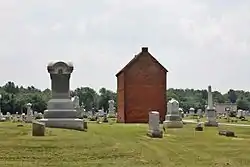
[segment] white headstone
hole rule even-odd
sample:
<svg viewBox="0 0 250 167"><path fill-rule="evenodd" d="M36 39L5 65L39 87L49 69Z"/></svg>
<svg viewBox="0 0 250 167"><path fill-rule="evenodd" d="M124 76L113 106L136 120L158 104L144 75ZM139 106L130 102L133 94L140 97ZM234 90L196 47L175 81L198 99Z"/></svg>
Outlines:
<svg viewBox="0 0 250 167"><path fill-rule="evenodd" d="M31 108L32 105L33 104L29 103L25 106L27 106L27 115L26 122L28 123L32 123L33 117L33 112Z"/></svg>
<svg viewBox="0 0 250 167"><path fill-rule="evenodd" d="M189 115L194 115L195 113L195 109L194 108L190 108L189 111Z"/></svg>
<svg viewBox="0 0 250 167"><path fill-rule="evenodd" d="M246 111L239 109L237 112L237 116L238 118L243 117L247 116L246 115Z"/></svg>
<svg viewBox="0 0 250 167"><path fill-rule="evenodd" d="M182 108L179 108L179 113L181 118L185 117L184 116L184 112Z"/></svg>
<svg viewBox="0 0 250 167"><path fill-rule="evenodd" d="M40 111L37 115L38 118L43 118L43 115Z"/></svg>
<svg viewBox="0 0 250 167"><path fill-rule="evenodd" d="M10 112L7 112L6 114L9 118L11 116Z"/></svg>
<svg viewBox="0 0 250 167"><path fill-rule="evenodd" d="M159 138L163 137L163 134L161 130L160 129L160 117L159 112L155 111L151 111L150 113L149 111L149 126L148 135L151 137L155 137Z"/></svg>
<svg viewBox="0 0 250 167"><path fill-rule="evenodd" d="M0 121L5 121L6 119L2 113L1 111L0 113Z"/></svg>
<svg viewBox="0 0 250 167"><path fill-rule="evenodd" d="M78 96L74 96L73 99L73 104L75 109L79 109L80 107L79 97Z"/></svg>
<svg viewBox="0 0 250 167"><path fill-rule="evenodd" d="M115 115L115 111L114 102L115 104L114 100L110 100L108 101L109 105L109 113L107 114L111 115Z"/></svg>
<svg viewBox="0 0 250 167"><path fill-rule="evenodd" d="M7 111L6 116L6 120L10 120L12 117L9 111L8 113Z"/></svg>
<svg viewBox="0 0 250 167"><path fill-rule="evenodd" d="M36 118L38 116L38 112L36 111L34 111L34 117Z"/></svg>
<svg viewBox="0 0 250 167"><path fill-rule="evenodd" d="M164 127L169 128L182 128L183 126L182 118L181 117L179 111L179 102L177 100L173 99L172 99L168 102L167 107L167 115L165 116Z"/></svg>
<svg viewBox="0 0 250 167"><path fill-rule="evenodd" d="M198 109L197 112L197 114L200 118L202 115L202 109Z"/></svg>
<svg viewBox="0 0 250 167"><path fill-rule="evenodd" d="M155 131L159 131L160 129L160 123L159 125L160 119L159 112L155 111L151 111L149 114L149 130Z"/></svg>

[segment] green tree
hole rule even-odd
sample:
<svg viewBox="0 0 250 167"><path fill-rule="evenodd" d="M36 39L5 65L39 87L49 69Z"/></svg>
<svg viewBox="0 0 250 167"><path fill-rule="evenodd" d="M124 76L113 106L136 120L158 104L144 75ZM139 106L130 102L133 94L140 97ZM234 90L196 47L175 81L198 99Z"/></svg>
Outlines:
<svg viewBox="0 0 250 167"><path fill-rule="evenodd" d="M236 103L237 103L237 109L248 110L249 108L249 102L246 100L242 98L240 99L238 99Z"/></svg>
<svg viewBox="0 0 250 167"><path fill-rule="evenodd" d="M234 90L232 89L231 88L228 92L228 97L231 103L236 103L237 99L237 96Z"/></svg>
<svg viewBox="0 0 250 167"><path fill-rule="evenodd" d="M97 105L98 95L95 90L89 87L80 87L75 90L75 94L79 97L79 100L80 104L84 104L86 110L89 111L93 109L91 108L97 108Z"/></svg>
<svg viewBox="0 0 250 167"><path fill-rule="evenodd" d="M106 89L107 88L101 88L99 91L99 95L100 93L98 104L99 102L99 108L103 108L106 113L108 111L108 107L109 107L108 101L112 99L115 101L115 105L116 103L116 95L115 93L111 91Z"/></svg>

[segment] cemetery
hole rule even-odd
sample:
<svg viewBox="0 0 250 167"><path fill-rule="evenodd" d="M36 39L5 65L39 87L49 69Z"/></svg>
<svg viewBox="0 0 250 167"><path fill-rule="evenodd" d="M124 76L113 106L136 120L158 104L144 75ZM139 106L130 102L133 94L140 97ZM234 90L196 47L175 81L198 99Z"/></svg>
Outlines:
<svg viewBox="0 0 250 167"><path fill-rule="evenodd" d="M112 167L123 166L140 167L164 166L173 167L178 166L182 167L187 166L198 167L202 166L206 167L213 166L217 166L248 167L250 162L248 156L250 151L249 144L250 140L249 127L230 127L230 130L236 132L237 138L232 138L220 136L217 128L205 127L203 132L194 132L195 124L188 124L181 128L175 129L171 128L166 130L163 134L163 138L157 138L153 139L146 136L148 128L148 124L130 124L126 125L122 124L98 124L94 122L88 124L88 132L84 132L66 129L52 128L46 128L45 136L32 136L32 124L25 124L21 127L16 127L21 123L1 122L1 132L0 130L1 139L0 166L54 166L70 167L81 166L105 167L108 166ZM237 149L237 157L231 152Z"/></svg>
<svg viewBox="0 0 250 167"><path fill-rule="evenodd" d="M80 104L80 97L70 95L70 80L74 67L72 63L59 61L49 63L47 68L51 81L51 97L47 104L47 108L43 111L33 111L33 103L25 103L26 113L18 113L12 114L8 112L4 114L0 111L0 145L1 149L0 156L0 166L54 166L69 167L73 166L114 167L120 166L141 167L163 166L174 167L184 167L188 166L193 167L218 167L216 166L248 167L250 163L250 158L248 158L250 150L250 124L247 124L248 120L247 112L238 109L235 119L246 123L242 124L233 124L228 110L225 115L218 115L215 108L211 86L208 86L207 95L207 104L204 111L201 109L191 107L186 114L184 109L180 108L180 104L177 99L172 98L167 101L165 93L159 91L166 88L166 82L161 82L163 85L158 86L161 79L154 83L149 79L141 79L140 81L132 75L134 73L129 73L132 86L127 86L126 97L123 91L118 91L118 101L117 108L113 98L108 99L106 109L85 111L84 104ZM141 68L147 68L150 64L155 67L154 73L149 73L147 77L155 76L160 70L165 76L167 71L158 62L151 58L147 48L143 48L139 56L143 55L146 56L140 59L147 62L147 66L141 65ZM138 89L141 87L132 85L136 82L146 86L139 91L130 92L127 88ZM145 96L138 95L145 90ZM151 85L150 89L146 91L147 85ZM157 93L153 95L155 87L160 89L155 89ZM124 99L129 99L129 102L124 102ZM233 154L236 150L237 155ZM220 120L226 120L224 123ZM128 111L124 110L128 107Z"/></svg>

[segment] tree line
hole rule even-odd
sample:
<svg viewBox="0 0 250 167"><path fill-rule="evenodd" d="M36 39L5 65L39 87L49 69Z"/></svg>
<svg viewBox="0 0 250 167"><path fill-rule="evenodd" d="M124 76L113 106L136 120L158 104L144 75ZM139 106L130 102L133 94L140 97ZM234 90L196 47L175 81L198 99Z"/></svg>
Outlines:
<svg viewBox="0 0 250 167"><path fill-rule="evenodd" d="M172 98L176 99L179 103L180 107L184 109L185 111L189 110L190 107L197 109L199 108L205 110L205 105L207 105L207 98L208 94L207 90L182 89L177 89L169 88L167 92L168 96L168 100ZM213 98L213 102L216 103L228 103L237 104L237 108L240 109L245 110L249 110L250 108L250 92L241 90L236 90L230 89L227 93L223 94L222 93L218 91L214 91L212 92Z"/></svg>
<svg viewBox="0 0 250 167"><path fill-rule="evenodd" d="M0 87L0 92L1 96L0 103L2 113L6 113L9 112L13 114L17 112L19 113L26 112L27 109L26 104L31 102L33 111L42 112L47 108L47 103L51 97L51 90L49 89L42 90L38 89L33 86L28 86L26 89L22 86L18 86L14 84L16 83L9 81L4 86ZM79 97L79 101L80 105L82 104L86 111L102 109L106 112L108 109L108 100L112 99L116 102L116 93L112 91L105 88L101 88L98 93L93 89L89 87L81 87L70 91L70 96L72 97L77 95Z"/></svg>
<svg viewBox="0 0 250 167"><path fill-rule="evenodd" d="M1 111L4 113L9 112L13 114L17 112L19 113L26 112L26 104L31 102L33 111L43 112L47 107L47 103L51 96L51 90L49 89L41 90L33 86L29 86L25 88L22 86L17 86L14 82L9 81L5 85L0 87L0 93L2 97L0 101L1 107ZM117 93L112 91L105 88L101 88L97 93L93 88L87 87L81 87L75 89L70 92L71 97L77 95L79 98L80 104L82 104L87 111L93 110L104 109L104 111L108 111L108 100L113 99L116 104L117 97ZM204 110L207 103L207 90L181 89L175 89L171 88L167 90L167 94L168 100L173 98L179 101L181 107L186 111L192 107L196 109L200 108ZM213 98L215 103L235 103L238 105L238 109L248 110L250 107L250 93L242 90L236 90L230 89L227 93L223 94L218 91L213 91Z"/></svg>

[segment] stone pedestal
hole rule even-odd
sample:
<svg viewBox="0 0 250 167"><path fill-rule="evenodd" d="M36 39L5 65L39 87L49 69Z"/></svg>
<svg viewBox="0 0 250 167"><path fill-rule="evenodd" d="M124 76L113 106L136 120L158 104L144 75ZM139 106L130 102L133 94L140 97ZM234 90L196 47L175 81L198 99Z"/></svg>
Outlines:
<svg viewBox="0 0 250 167"><path fill-rule="evenodd" d="M177 100L173 99L168 102L167 115L165 117L165 121L163 123L164 128L181 128L183 127L183 123L181 117L180 118L179 108L179 104Z"/></svg>
<svg viewBox="0 0 250 167"><path fill-rule="evenodd" d="M207 114L207 120L204 124L204 126L218 127L218 123L216 119L216 110L214 109L208 109L206 110Z"/></svg>
<svg viewBox="0 0 250 167"><path fill-rule="evenodd" d="M76 110L74 108L74 104L71 99L70 96L70 91L69 87L70 83L70 77L73 70L73 65L70 63L60 62L56 62L54 63L50 63L47 68L51 78L52 95L52 99L48 101L48 106L47 110L44 111L44 118L39 120L41 122L45 123L46 128L47 127L56 128L62 128L80 130L85 130L84 125L84 120L82 119L78 119L78 114Z"/></svg>
<svg viewBox="0 0 250 167"><path fill-rule="evenodd" d="M159 112L155 111L151 111L149 114L149 129L147 135L153 138L162 138L163 136L163 131L160 130L160 123L159 125L160 119Z"/></svg>
<svg viewBox="0 0 250 167"><path fill-rule="evenodd" d="M84 123L83 119L73 118L50 118L48 119L40 119L39 122L41 122L45 123L46 127L59 128L69 129L80 130L85 130Z"/></svg>

